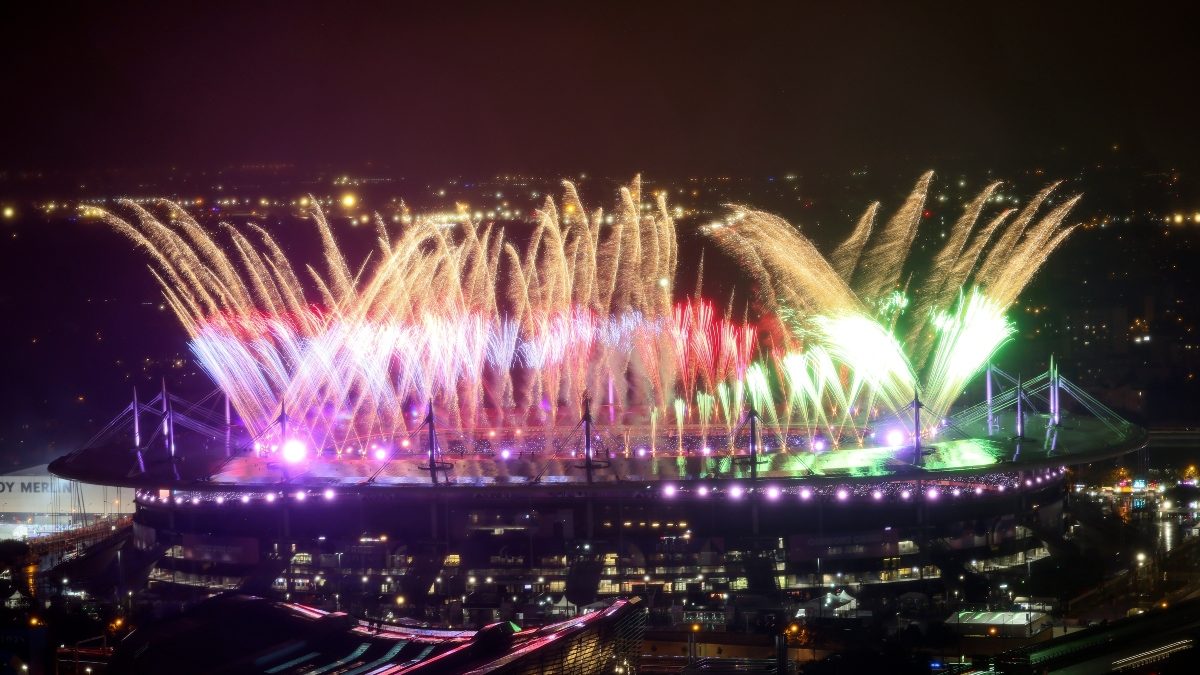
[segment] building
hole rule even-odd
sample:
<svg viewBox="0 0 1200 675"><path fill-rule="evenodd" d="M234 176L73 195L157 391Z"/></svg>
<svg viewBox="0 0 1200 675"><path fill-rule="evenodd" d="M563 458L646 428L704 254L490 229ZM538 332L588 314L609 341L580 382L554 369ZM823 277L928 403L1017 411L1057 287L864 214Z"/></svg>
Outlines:
<svg viewBox="0 0 1200 675"><path fill-rule="evenodd" d="M0 476L0 539L23 539L65 530L115 516L131 514L134 510L134 489L94 484L60 478L51 474L44 463Z"/></svg>

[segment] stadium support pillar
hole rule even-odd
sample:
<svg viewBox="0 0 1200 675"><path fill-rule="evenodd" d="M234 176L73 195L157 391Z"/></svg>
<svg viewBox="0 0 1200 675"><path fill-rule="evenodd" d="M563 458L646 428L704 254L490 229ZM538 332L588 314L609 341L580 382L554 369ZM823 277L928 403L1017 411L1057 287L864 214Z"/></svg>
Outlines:
<svg viewBox="0 0 1200 675"><path fill-rule="evenodd" d="M584 449L584 466L586 474L586 480L589 487L593 484L594 472L592 442L592 431L591 400L590 393L585 390L582 399L583 412L581 421L583 429ZM594 536L594 506L592 493L589 489L586 504L586 532L589 542Z"/></svg>
<svg viewBox="0 0 1200 675"><path fill-rule="evenodd" d="M918 392L914 390L914 398L912 403L912 407L914 416L914 437L913 444L914 456L913 465L919 467L923 466L923 460L921 442L921 434L920 411L924 406L920 400Z"/></svg>
<svg viewBox="0 0 1200 675"><path fill-rule="evenodd" d="M986 384L987 436L992 434L995 424L993 404L993 367L990 360L987 365L985 382Z"/></svg>
<svg viewBox="0 0 1200 675"><path fill-rule="evenodd" d="M132 412L133 420L133 437L139 472L145 474L145 464L141 444L140 419L140 406L135 386L133 389Z"/></svg>
<svg viewBox="0 0 1200 675"><path fill-rule="evenodd" d="M583 427L584 451L584 466L586 474L586 480L588 485L593 484L593 474L594 470L592 454L592 433L591 398L589 393L585 391L583 395L582 402L583 413L581 422Z"/></svg>
<svg viewBox="0 0 1200 675"><path fill-rule="evenodd" d="M225 410L225 456L228 457L231 455L231 439L232 431L231 408L229 396L226 393L225 398L224 412Z"/></svg>
<svg viewBox="0 0 1200 675"><path fill-rule="evenodd" d="M752 534L759 535L759 495L756 487L757 479L757 459L759 443L759 437L758 422L759 416L755 408L751 406L748 411L749 433L749 454L751 485L751 520Z"/></svg>
<svg viewBox="0 0 1200 675"><path fill-rule="evenodd" d="M135 448L140 450L141 444L140 422L139 405L136 386L133 389L132 409L133 429L133 437Z"/></svg>
<svg viewBox="0 0 1200 675"><path fill-rule="evenodd" d="M748 413L749 425L749 443L750 473L752 484L757 481L758 430L758 422L759 416L755 408L751 406Z"/></svg>
<svg viewBox="0 0 1200 675"><path fill-rule="evenodd" d="M1051 424L1057 427L1060 423L1060 383L1058 370L1058 366L1053 357L1051 355L1050 366L1050 384Z"/></svg>
<svg viewBox="0 0 1200 675"><path fill-rule="evenodd" d="M164 443L170 457L175 458L175 444L173 418L173 412L169 400L169 394L167 388L165 377L162 381L162 407L163 427Z"/></svg>
<svg viewBox="0 0 1200 675"><path fill-rule="evenodd" d="M286 410L286 401L281 400L280 407L280 414L278 420L280 428L280 446L287 442L287 426L288 420Z"/></svg>
<svg viewBox="0 0 1200 675"><path fill-rule="evenodd" d="M758 479L758 413L752 405L746 415L749 419L750 425L750 531L753 534L758 534L758 491L757 487Z"/></svg>
<svg viewBox="0 0 1200 675"><path fill-rule="evenodd" d="M1024 399L1022 378L1019 373L1017 377L1016 394L1016 417L1015 421L1016 429L1016 437L1018 441L1024 438L1024 420L1023 397Z"/></svg>
<svg viewBox="0 0 1200 675"><path fill-rule="evenodd" d="M437 441L435 420L432 402L432 397L428 403L426 423L428 427L428 456L431 481L433 485L437 485L438 481L437 474L437 456L436 449Z"/></svg>

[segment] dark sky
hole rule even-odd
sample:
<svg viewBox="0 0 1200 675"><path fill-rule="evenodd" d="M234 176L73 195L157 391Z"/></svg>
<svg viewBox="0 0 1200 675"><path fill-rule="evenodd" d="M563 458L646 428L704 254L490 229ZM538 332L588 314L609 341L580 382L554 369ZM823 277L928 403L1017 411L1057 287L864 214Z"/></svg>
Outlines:
<svg viewBox="0 0 1200 675"><path fill-rule="evenodd" d="M912 168L960 157L1019 168L1066 152L1074 163L1104 156L1115 142L1126 156L1167 166L1190 162L1195 148L1184 143L1195 118L1197 43L1190 18L1156 3L956 3L913 9L909 3L570 3L246 3L223 9L212 3L156 2L12 3L0 8L0 53L5 70L0 161L6 168L82 168L142 165L202 166L246 162L348 163L377 162L402 171L444 174L468 171L742 171L887 163Z"/></svg>

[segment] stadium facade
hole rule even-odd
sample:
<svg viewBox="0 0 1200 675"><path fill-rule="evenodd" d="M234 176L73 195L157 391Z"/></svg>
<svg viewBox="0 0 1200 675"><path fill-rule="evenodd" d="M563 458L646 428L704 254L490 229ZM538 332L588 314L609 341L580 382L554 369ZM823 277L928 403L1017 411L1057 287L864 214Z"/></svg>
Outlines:
<svg viewBox="0 0 1200 675"><path fill-rule="evenodd" d="M927 582L945 575L1023 565L1045 555L1038 533L1060 529L1069 466L1125 453L1145 444L1146 432L1089 403L1075 412L1036 409L1038 390L1020 391L1009 402L945 421L945 432L928 444L773 451L751 427L747 443L732 453L646 453L631 447L563 453L500 450L503 442L446 452L432 428L427 441L391 451L387 456L319 456L294 464L239 450L221 433L170 434L165 444L131 448L127 439L110 438L58 460L49 469L62 477L136 489L133 539L153 564L147 583L160 592L192 597L238 590L335 611L349 610L386 618L417 617L449 626L574 613L597 601L636 595L661 599L660 605L691 606L691 620L723 624L722 603L734 594L815 593L823 589Z"/></svg>

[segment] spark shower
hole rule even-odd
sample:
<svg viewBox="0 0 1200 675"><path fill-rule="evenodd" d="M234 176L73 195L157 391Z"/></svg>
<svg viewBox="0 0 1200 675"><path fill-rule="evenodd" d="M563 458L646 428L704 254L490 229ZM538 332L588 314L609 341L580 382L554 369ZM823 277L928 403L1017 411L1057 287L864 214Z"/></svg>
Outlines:
<svg viewBox="0 0 1200 675"><path fill-rule="evenodd" d="M395 230L377 215L378 248L362 262L347 261L321 208L313 200L308 212L324 248L320 268L291 261L270 233L254 223L205 225L175 203L163 200L151 209L126 200L103 215L107 222L147 251L164 296L188 332L197 361L229 398L249 431L270 447L284 445L273 423L286 410L289 436L313 447L363 453L368 443L406 438L432 404L440 424L467 440L565 435L579 418L584 391L589 393L608 432L664 452L719 452L733 448L741 420L752 405L780 448L819 450L867 443L866 434L882 419L912 420L906 407L917 393L926 405L921 434L934 434L959 393L1014 330L1004 313L1055 248L1073 231L1064 221L1078 196L1040 212L1057 185L1048 186L1022 207L983 215L1000 183L993 183L968 202L923 275L907 268L933 174L925 174L898 210L880 226L878 202L869 206L845 241L826 257L798 228L773 215L733 205L725 219L702 227L707 237L735 258L760 287L761 316L740 319L700 294L703 264L690 282L698 291L677 299L677 230L663 194L645 195L639 178L620 190L614 213L586 209L572 183L565 183L559 202L547 198L527 239L517 242L497 225L468 218L451 226L421 216Z"/></svg>

